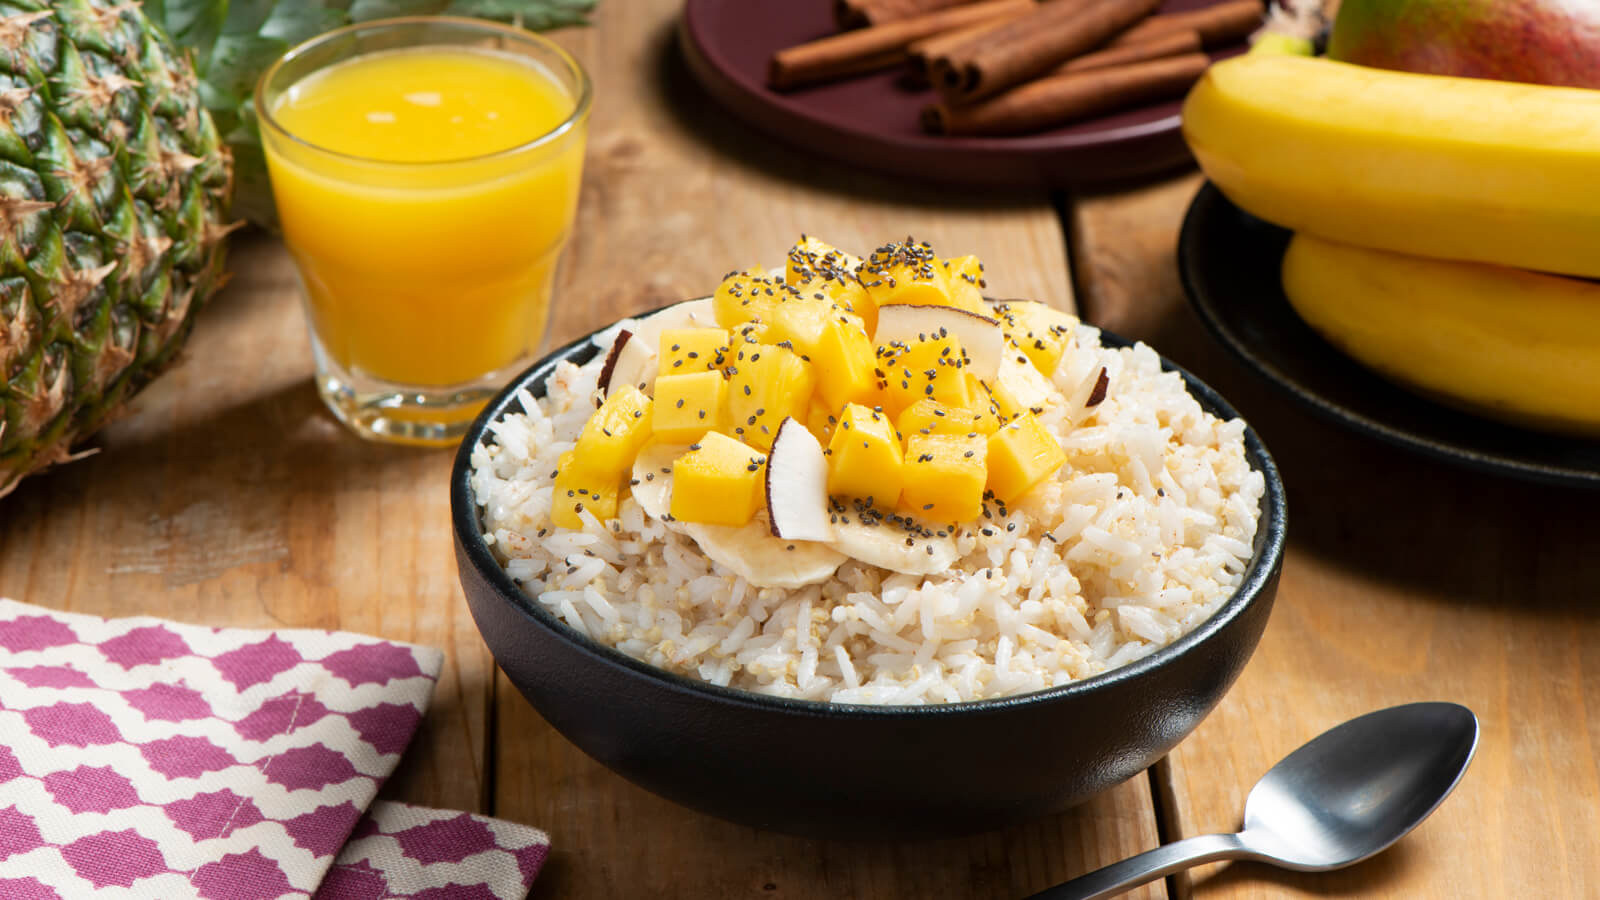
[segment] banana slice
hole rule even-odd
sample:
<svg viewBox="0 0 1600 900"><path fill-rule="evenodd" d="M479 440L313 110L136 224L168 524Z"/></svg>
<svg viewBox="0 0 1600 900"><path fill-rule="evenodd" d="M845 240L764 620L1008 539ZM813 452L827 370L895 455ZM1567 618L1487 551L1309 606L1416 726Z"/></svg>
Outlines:
<svg viewBox="0 0 1600 900"><path fill-rule="evenodd" d="M865 563L905 574L930 575L947 570L960 557L952 537L940 537L932 531L926 536L911 533L892 523L865 524L850 514L834 525L835 537L828 545L841 553Z"/></svg>
<svg viewBox="0 0 1600 900"><path fill-rule="evenodd" d="M738 527L695 523L670 523L695 540L707 556L757 587L796 588L825 581L833 576L838 568L848 557L825 544L801 541L786 541L771 535L770 526L763 514L758 514L750 523Z"/></svg>
<svg viewBox="0 0 1600 900"><path fill-rule="evenodd" d="M671 467L675 459L689 451L686 445L660 443L653 441L642 447L635 460L630 483L630 489L633 497L647 514L667 524L670 529L675 524L667 519L670 508Z"/></svg>
<svg viewBox="0 0 1600 900"><path fill-rule="evenodd" d="M757 587L795 588L828 580L846 559L846 555L825 544L801 541L790 541L774 537L764 514L759 514L743 527L681 522L669 518L671 490L671 469L673 461L688 450L684 445L650 444L641 450L634 464L631 487L632 495L646 513L663 522L667 528L692 538L706 556Z"/></svg>

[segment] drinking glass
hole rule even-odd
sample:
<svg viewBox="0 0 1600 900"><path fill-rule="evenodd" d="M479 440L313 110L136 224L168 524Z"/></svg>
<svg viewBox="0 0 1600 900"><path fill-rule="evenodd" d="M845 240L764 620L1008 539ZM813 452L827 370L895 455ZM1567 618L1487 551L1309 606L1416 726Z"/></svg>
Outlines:
<svg viewBox="0 0 1600 900"><path fill-rule="evenodd" d="M489 22L443 17L418 17L367 22L329 32L294 48L262 75L254 99L282 232L300 274L320 396L336 416L363 437L404 443L447 444L457 441L484 402L540 349L547 324L555 269L575 218L592 90L585 71L565 50L539 35ZM357 137L339 136L339 150L317 145L284 126L284 102L310 102L328 70L376 54L393 54L383 65L426 66L461 49L514 59L571 105L557 125L515 146L460 158L394 159L392 155L365 155Z"/></svg>

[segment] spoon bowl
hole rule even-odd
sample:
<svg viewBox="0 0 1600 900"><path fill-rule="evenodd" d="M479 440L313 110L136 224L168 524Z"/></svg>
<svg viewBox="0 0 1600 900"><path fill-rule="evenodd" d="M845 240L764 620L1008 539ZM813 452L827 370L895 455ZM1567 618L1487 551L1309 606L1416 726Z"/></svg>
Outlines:
<svg viewBox="0 0 1600 900"><path fill-rule="evenodd" d="M1377 711L1338 725L1290 754L1267 772L1247 796L1242 837L1246 843L1272 849L1270 862L1301 871L1323 871L1354 864L1386 849L1423 821L1453 791L1476 750L1479 723L1469 709L1454 703L1412 703Z"/></svg>
<svg viewBox="0 0 1600 900"><path fill-rule="evenodd" d="M1034 895L1028 900L1099 900L1191 866L1229 859L1256 860L1299 871L1326 871L1358 863L1386 849L1422 822L1454 790L1476 751L1479 728L1473 712L1455 703L1425 702L1398 706L1370 713L1330 729L1287 756L1266 773L1247 796L1243 831L1236 834L1204 835L1177 841L1108 866Z"/></svg>

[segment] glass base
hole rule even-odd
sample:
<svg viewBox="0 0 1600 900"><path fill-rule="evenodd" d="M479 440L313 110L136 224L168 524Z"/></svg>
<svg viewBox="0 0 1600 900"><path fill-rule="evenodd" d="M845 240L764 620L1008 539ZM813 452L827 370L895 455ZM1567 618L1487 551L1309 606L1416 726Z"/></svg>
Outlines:
<svg viewBox="0 0 1600 900"><path fill-rule="evenodd" d="M395 384L344 370L328 356L318 341L313 338L317 392L333 414L360 437L379 442L423 446L450 446L459 442L483 407L499 390L503 382L517 367L511 367L467 384L438 387Z"/></svg>

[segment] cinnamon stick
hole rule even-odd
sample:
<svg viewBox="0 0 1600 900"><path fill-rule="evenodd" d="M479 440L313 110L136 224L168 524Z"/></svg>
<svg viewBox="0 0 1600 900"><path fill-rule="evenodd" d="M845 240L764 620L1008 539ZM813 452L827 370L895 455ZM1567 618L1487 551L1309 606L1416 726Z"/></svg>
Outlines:
<svg viewBox="0 0 1600 900"><path fill-rule="evenodd" d="M1056 74L1114 67L1127 64L1171 57L1201 51L1202 43L1199 33L1192 30L1179 30L1157 35L1144 42L1109 47L1073 59L1055 69L1052 74Z"/></svg>
<svg viewBox="0 0 1600 900"><path fill-rule="evenodd" d="M1199 32L1203 47L1210 49L1231 44L1243 39L1263 24L1265 12L1262 0L1230 0L1205 8L1186 12L1157 15L1151 17L1126 31L1111 42L1111 46L1122 46L1146 42L1155 37L1178 30L1191 30Z"/></svg>
<svg viewBox="0 0 1600 900"><path fill-rule="evenodd" d="M1035 11L985 36L982 40L956 48L935 63L934 81L947 103L970 103L1046 73L1069 59L1084 54L1150 15L1159 5L1161 0L1055 0L1040 5Z"/></svg>
<svg viewBox="0 0 1600 900"><path fill-rule="evenodd" d="M861 7L860 16L866 25L880 25L914 18L941 10L969 4L974 0L866 0Z"/></svg>
<svg viewBox="0 0 1600 900"><path fill-rule="evenodd" d="M941 103L923 110L923 127L940 134L997 136L1024 134L1183 94L1199 78L1210 62L1206 53L1195 53L1107 68L1061 74L1034 81L978 103L964 106Z"/></svg>
<svg viewBox="0 0 1600 900"><path fill-rule="evenodd" d="M976 40L1031 12L1031 8L1021 8L998 16L990 20L968 27L926 37L911 44L908 49L908 55L916 73L925 77L930 73L934 61L954 49Z"/></svg>
<svg viewBox="0 0 1600 900"><path fill-rule="evenodd" d="M769 64L768 82L773 88L782 90L893 65L904 61L910 44L924 37L966 27L1005 13L1035 7L1034 0L986 0L982 2L937 11L915 18L847 32L778 51Z"/></svg>

